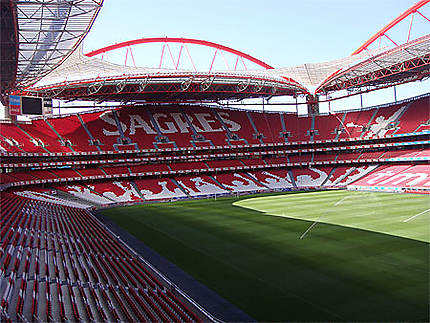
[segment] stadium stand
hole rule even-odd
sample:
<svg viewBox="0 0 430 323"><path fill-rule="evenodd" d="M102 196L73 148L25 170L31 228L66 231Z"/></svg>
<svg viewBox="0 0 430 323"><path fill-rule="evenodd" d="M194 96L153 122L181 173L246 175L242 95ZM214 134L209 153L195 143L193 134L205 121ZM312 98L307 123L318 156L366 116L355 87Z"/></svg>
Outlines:
<svg viewBox="0 0 430 323"><path fill-rule="evenodd" d="M148 273L144 264L108 233L86 209L116 205L271 191L323 188L343 188L367 190L429 190L429 144L426 132L409 133L426 129L425 122L415 120L416 112L426 99L408 103L325 116L299 117L293 114L233 110L194 105L145 106L138 109L129 107L35 120L31 123L18 124L3 123L0 131L2 164L1 180L2 198L1 274L9 279L0 288L2 312L11 307L18 309L6 321L54 320L199 321L192 312Z"/></svg>
<svg viewBox="0 0 430 323"><path fill-rule="evenodd" d="M137 255L132 252L119 240L114 236L87 211L81 208L61 205L7 193L1 193L1 234L0 261L1 265L0 276L9 277L2 288L1 300L2 318L8 321L26 320L31 321L91 321L113 320L130 321L155 321L198 322L202 321L184 303L170 292ZM3 313L9 308L17 309L9 317Z"/></svg>
<svg viewBox="0 0 430 323"><path fill-rule="evenodd" d="M248 114L253 123L255 127L255 131L254 135L263 143L271 143L286 142L283 134L282 124L280 118L281 114L277 113L257 112L249 112Z"/></svg>
<svg viewBox="0 0 430 323"><path fill-rule="evenodd" d="M430 96L427 96L414 100L409 103L407 111L400 118L398 126L398 130L394 134L404 134L423 131L430 130L430 116L428 113L423 115L421 111L426 111L430 105Z"/></svg>
<svg viewBox="0 0 430 323"><path fill-rule="evenodd" d="M44 143L28 135L24 132L19 129L16 125L9 123L1 123L1 132L3 140L3 147L9 151L14 152L21 152L19 151L28 152L47 152L43 147Z"/></svg>
<svg viewBox="0 0 430 323"><path fill-rule="evenodd" d="M337 139L341 134L345 132L342 126L342 120L345 114L343 113L336 113L329 115L324 115L314 118L314 140L332 140Z"/></svg>
<svg viewBox="0 0 430 323"><path fill-rule="evenodd" d="M187 196L172 180L168 178L162 179L138 179L134 181L139 192L142 197L146 200L163 200L177 198L182 198Z"/></svg>
<svg viewBox="0 0 430 323"><path fill-rule="evenodd" d="M69 115L60 117L50 118L48 122L63 139L63 142L71 147L75 151L98 151L97 145L93 142L86 131L77 115Z"/></svg>
<svg viewBox="0 0 430 323"><path fill-rule="evenodd" d="M65 192L78 198L84 201L88 201L97 205L107 205L115 202L110 199L105 197L98 193L94 191L94 187L90 184L86 185L72 184L74 185L63 185L53 186L60 191Z"/></svg>
<svg viewBox="0 0 430 323"><path fill-rule="evenodd" d="M284 114L284 120L287 131L288 142L293 142L310 141L310 135L312 119L311 117L297 117L297 115L291 114Z"/></svg>
<svg viewBox="0 0 430 323"><path fill-rule="evenodd" d="M334 182L337 186L344 186L354 182L355 181L363 177L367 174L371 172L379 166L376 165L369 165L371 166L366 166L354 167L345 169L345 173L343 176L339 176L338 181Z"/></svg>
<svg viewBox="0 0 430 323"><path fill-rule="evenodd" d="M20 130L27 134L36 141L42 144L42 145L47 151L54 152L68 152L72 151L71 147L66 146L65 144L53 129L44 119L37 119L33 120L31 124L20 124L18 127Z"/></svg>
<svg viewBox="0 0 430 323"><path fill-rule="evenodd" d="M93 190L103 196L113 201L118 203L125 202L134 202L142 200L139 194L135 189L129 182L123 181L115 181L111 182L98 182L91 185Z"/></svg>
<svg viewBox="0 0 430 323"><path fill-rule="evenodd" d="M111 110L103 111L96 112L79 114L84 128L91 137L93 143L100 147L101 150L107 151L111 151L115 150L113 145L118 143L119 131L114 119L113 119Z"/></svg>
<svg viewBox="0 0 430 323"><path fill-rule="evenodd" d="M376 171L353 183L352 188L357 188L364 187L376 189L403 188L424 188L430 186L430 181L428 165L397 165L395 166L386 166Z"/></svg>
<svg viewBox="0 0 430 323"><path fill-rule="evenodd" d="M169 169L167 165L165 164L147 164L145 165L133 165L129 167L132 173L139 173L154 172L158 172L169 171Z"/></svg>
<svg viewBox="0 0 430 323"><path fill-rule="evenodd" d="M185 190L186 194L192 197L205 196L216 195L220 195L228 193L228 191L224 189L208 176L203 175L201 176L184 176L175 178L179 185Z"/></svg>
<svg viewBox="0 0 430 323"><path fill-rule="evenodd" d="M253 178L262 184L271 189L285 189L292 188L293 186L291 179L286 169L280 170L273 169L273 170L264 171L250 172L249 173Z"/></svg>
<svg viewBox="0 0 430 323"><path fill-rule="evenodd" d="M297 187L319 187L324 183L328 176L330 172L331 168L316 168L311 167L307 168L296 168L292 170L294 177L294 181Z"/></svg>
<svg viewBox="0 0 430 323"><path fill-rule="evenodd" d="M259 184L249 176L243 173L235 173L229 174L220 174L214 175L214 179L227 189L233 192L247 192L267 190L267 188Z"/></svg>

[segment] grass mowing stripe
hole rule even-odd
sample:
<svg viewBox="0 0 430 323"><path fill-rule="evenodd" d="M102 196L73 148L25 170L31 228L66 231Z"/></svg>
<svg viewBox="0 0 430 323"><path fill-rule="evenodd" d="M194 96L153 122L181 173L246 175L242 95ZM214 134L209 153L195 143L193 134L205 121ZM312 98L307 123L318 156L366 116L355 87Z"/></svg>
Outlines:
<svg viewBox="0 0 430 323"><path fill-rule="evenodd" d="M321 198L314 198L315 193L307 194L303 193L292 196L277 196L256 198L239 201L235 205L260 211L269 215L295 218L313 221L324 213L328 213L321 222L342 225L389 234L393 234L403 237L430 242L429 228L425 219L416 220L416 228L411 222L406 225L399 225L406 217L417 213L429 206L430 200L428 196L366 192L343 191L333 192L321 192Z"/></svg>
<svg viewBox="0 0 430 323"><path fill-rule="evenodd" d="M239 200L233 198L222 198L215 200L195 200L161 204L155 204L105 210L104 213L131 233L168 259L260 321L428 321L428 259L429 243L329 224L321 222L306 235L306 239L297 239L320 215L314 216L308 221L297 219L268 216L258 211L232 205ZM264 197L266 203L261 205L266 211L276 204L277 212L285 211L281 201L288 202L288 207L295 206L296 212L303 206L307 214L306 204L311 202L319 213L329 211L326 216L350 219L344 213L347 208L333 208L333 204L350 193L344 192L321 192L321 206L318 200L319 194L290 194ZM381 196L362 194L376 205L379 200L393 200L392 195ZM241 198L238 202L252 202L256 206L263 198L252 199ZM423 221L419 218L406 224L408 228L420 229L413 223ZM375 222L379 225L392 226L389 219L384 223ZM413 211L413 203L401 212ZM391 220L398 220L400 215L396 214ZM339 205L349 204L349 198ZM296 199L296 204L291 203L290 197ZM355 194L351 199L358 201Z"/></svg>

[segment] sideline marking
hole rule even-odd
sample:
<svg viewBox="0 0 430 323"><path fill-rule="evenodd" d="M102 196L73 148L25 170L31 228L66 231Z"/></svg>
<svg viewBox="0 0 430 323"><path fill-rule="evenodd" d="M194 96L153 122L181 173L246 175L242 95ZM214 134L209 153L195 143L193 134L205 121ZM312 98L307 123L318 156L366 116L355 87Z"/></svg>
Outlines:
<svg viewBox="0 0 430 323"><path fill-rule="evenodd" d="M429 211L430 211L430 208L413 216L403 221L404 222L408 222L408 221L413 219L419 216L420 215L421 215Z"/></svg>

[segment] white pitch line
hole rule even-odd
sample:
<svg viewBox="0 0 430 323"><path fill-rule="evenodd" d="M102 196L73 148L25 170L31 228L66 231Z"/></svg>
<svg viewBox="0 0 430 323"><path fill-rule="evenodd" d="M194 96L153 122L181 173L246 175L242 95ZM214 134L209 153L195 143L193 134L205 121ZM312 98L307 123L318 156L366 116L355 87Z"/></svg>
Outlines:
<svg viewBox="0 0 430 323"><path fill-rule="evenodd" d="M299 239L303 239L308 232L317 224L319 219L317 219L305 232L301 235Z"/></svg>
<svg viewBox="0 0 430 323"><path fill-rule="evenodd" d="M350 197L351 196L347 196L343 198L334 204L336 206L340 204L341 202Z"/></svg>
<svg viewBox="0 0 430 323"><path fill-rule="evenodd" d="M430 208L413 216L403 221L404 222L408 222L408 221L413 219L419 216L420 215L421 215L429 211L430 211Z"/></svg>

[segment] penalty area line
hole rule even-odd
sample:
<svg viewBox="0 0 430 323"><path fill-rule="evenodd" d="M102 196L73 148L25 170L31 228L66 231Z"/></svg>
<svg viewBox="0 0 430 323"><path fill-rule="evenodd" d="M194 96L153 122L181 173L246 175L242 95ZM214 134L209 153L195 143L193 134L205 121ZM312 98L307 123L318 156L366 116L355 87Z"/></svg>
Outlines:
<svg viewBox="0 0 430 323"><path fill-rule="evenodd" d="M408 222L408 221L413 219L419 216L420 215L421 215L429 211L430 211L430 208L413 216L403 221L404 222Z"/></svg>
<svg viewBox="0 0 430 323"><path fill-rule="evenodd" d="M312 224L311 225L302 235L301 235L299 239L303 239L310 230L317 224L319 219L318 219Z"/></svg>
<svg viewBox="0 0 430 323"><path fill-rule="evenodd" d="M336 206L338 205L343 201L350 197L351 196L348 196L344 197L340 200L333 205Z"/></svg>

